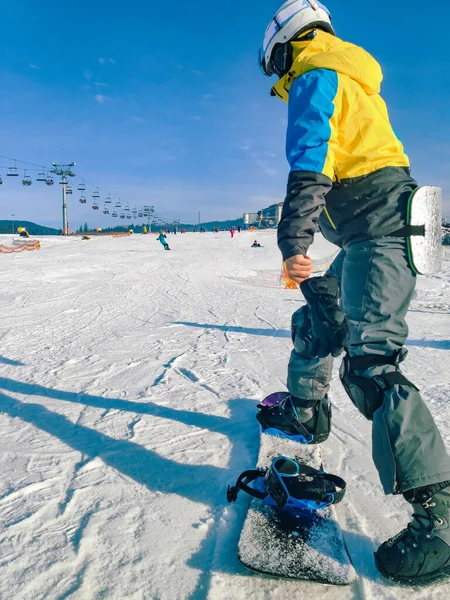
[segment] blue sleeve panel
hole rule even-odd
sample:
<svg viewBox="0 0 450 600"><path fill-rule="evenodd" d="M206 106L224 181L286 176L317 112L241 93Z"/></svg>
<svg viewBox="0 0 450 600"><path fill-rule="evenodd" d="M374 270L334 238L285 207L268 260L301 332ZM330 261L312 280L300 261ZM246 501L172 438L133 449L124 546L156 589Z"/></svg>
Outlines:
<svg viewBox="0 0 450 600"><path fill-rule="evenodd" d="M290 88L288 110L288 125L286 143L286 155L292 171L305 171L323 173L329 150L329 143L332 132L330 122L335 110L334 102L338 89L338 74L334 71L323 69L318 69L308 72L295 80Z"/></svg>

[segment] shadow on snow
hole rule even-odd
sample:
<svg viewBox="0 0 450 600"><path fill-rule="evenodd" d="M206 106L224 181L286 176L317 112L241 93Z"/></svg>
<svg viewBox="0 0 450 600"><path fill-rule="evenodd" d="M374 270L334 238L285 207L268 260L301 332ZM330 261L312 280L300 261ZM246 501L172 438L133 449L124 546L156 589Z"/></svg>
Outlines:
<svg viewBox="0 0 450 600"><path fill-rule="evenodd" d="M1 355L0 356L0 363L8 365L17 366L24 366L24 363L15 360L9 359Z"/></svg>
<svg viewBox="0 0 450 600"><path fill-rule="evenodd" d="M233 559L215 560L217 538L224 509L226 505L225 494L227 485L234 482L238 474L256 463L259 440L259 433L256 427L247 426L253 422L255 402L248 399L234 399L229 402L230 418L168 408L149 402L142 403L58 390L5 378L0 378L0 389L7 392L50 398L96 408L113 409L179 421L188 425L227 435L231 444L231 454L227 469L209 465L190 465L177 463L129 440L118 440L79 424L74 423L64 416L53 412L40 404L20 401L0 392L0 412L29 423L63 442L75 450L91 458L98 457L107 465L153 491L177 495L210 507L215 524L209 530L196 554L188 559L187 564L200 571L199 579L190 600L206 600L212 570L237 575L248 574L236 558L237 542L245 514L245 508L242 504L231 514L238 517L225 536L224 554L230 553L230 536L235 541ZM371 555L374 548L370 539L363 535L347 532L344 537L351 545ZM378 578L373 567L361 566L367 577Z"/></svg>
<svg viewBox="0 0 450 600"><path fill-rule="evenodd" d="M226 332L245 333L243 334L283 338L291 338L291 334L289 330L268 329L250 328L235 326L222 325L204 324L189 322L174 322L175 325L181 325L189 327L200 328L215 330ZM423 347L442 350L450 350L450 340L407 340L405 346L416 347Z"/></svg>

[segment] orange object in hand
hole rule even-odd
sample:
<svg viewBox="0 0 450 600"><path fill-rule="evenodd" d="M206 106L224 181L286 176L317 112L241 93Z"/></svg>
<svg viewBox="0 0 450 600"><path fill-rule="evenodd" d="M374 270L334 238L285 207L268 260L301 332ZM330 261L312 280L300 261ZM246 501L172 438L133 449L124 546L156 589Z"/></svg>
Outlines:
<svg viewBox="0 0 450 600"><path fill-rule="evenodd" d="M301 255L296 255L289 258L285 261L285 266L286 272L288 277L297 283L300 284L311 276L313 269L312 260L310 257Z"/></svg>

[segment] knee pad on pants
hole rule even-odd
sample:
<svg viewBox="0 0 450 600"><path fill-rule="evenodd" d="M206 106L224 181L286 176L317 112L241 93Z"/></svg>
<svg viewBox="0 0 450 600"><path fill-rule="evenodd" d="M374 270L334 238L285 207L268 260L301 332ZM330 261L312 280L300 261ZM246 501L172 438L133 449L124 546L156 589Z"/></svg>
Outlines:
<svg viewBox="0 0 450 600"><path fill-rule="evenodd" d="M308 305L304 305L292 315L291 328L292 341L296 352L300 355L301 358L308 359L314 358L313 357L310 352L312 341L312 329L310 311Z"/></svg>
<svg viewBox="0 0 450 600"><path fill-rule="evenodd" d="M375 363L374 357L368 357L369 366L392 364L396 370L384 374L373 376L357 376L352 365L352 358L347 355L345 355L340 368L340 379L348 395L353 403L366 418L372 421L374 413L383 403L385 391L395 385L401 385L418 390L400 371L398 367L399 355L392 357L376 357L377 363ZM358 357L359 360L366 357Z"/></svg>

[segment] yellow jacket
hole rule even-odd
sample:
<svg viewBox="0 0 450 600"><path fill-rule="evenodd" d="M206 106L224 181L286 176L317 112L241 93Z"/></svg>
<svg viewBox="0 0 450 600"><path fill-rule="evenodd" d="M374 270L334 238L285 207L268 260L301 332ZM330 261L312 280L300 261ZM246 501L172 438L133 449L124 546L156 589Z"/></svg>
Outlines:
<svg viewBox="0 0 450 600"><path fill-rule="evenodd" d="M341 246L351 240L367 239L392 233L403 226L406 207L405 195L417 186L409 173L409 160L400 141L392 130L386 105L379 94L383 77L381 69L375 59L362 48L343 41L324 31L319 31L313 40L292 42L294 57L292 68L273 88L272 93L287 102L289 111L286 147L287 157L291 167L287 196L279 231L279 244L285 258L297 254L305 254L314 234L320 214L325 209L320 219L321 229L328 239Z"/></svg>

